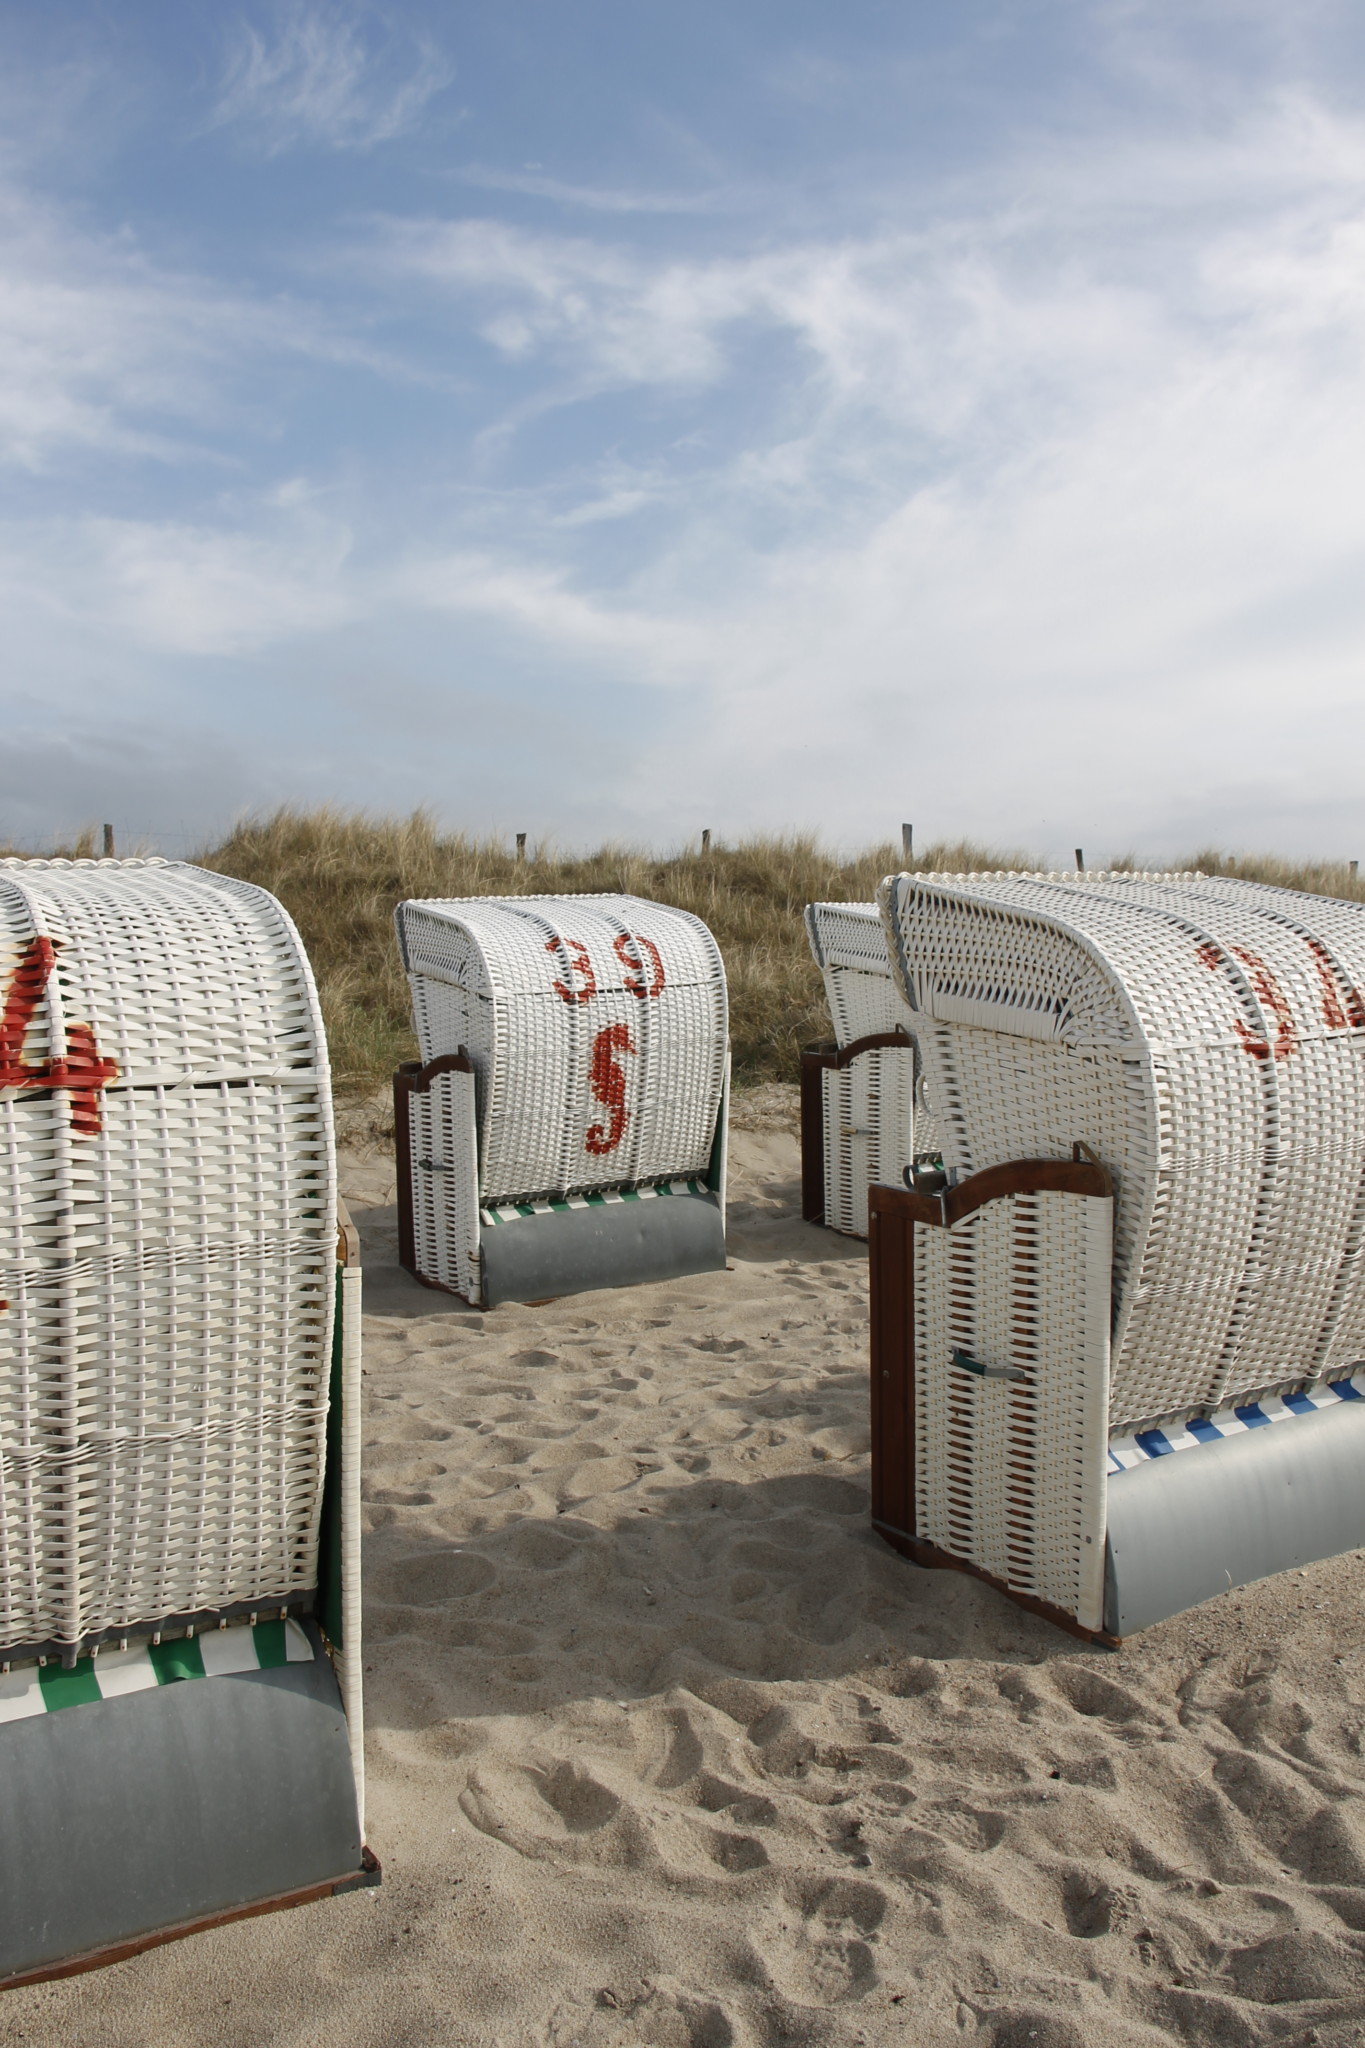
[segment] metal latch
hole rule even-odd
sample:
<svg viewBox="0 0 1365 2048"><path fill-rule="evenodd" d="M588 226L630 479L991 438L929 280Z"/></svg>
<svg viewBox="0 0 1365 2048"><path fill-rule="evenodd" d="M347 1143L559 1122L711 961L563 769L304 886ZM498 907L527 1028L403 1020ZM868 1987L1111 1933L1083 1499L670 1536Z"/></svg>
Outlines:
<svg viewBox="0 0 1365 2048"><path fill-rule="evenodd" d="M417 1164L420 1169L436 1173L442 1173L452 1170L450 1166L443 1162L436 1161L428 1158L419 1160Z"/></svg>
<svg viewBox="0 0 1365 2048"><path fill-rule="evenodd" d="M1022 1369L1010 1364L996 1366L984 1364L956 1347L951 1354L951 1363L955 1366L968 1371L979 1377L1001 1379L1017 1382L1026 1382L1030 1376Z"/></svg>

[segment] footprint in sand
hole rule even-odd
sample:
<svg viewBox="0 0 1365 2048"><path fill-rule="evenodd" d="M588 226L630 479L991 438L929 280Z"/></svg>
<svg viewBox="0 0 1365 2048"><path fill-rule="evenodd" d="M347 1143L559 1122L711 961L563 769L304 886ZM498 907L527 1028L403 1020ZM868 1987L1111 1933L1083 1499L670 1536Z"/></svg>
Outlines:
<svg viewBox="0 0 1365 2048"><path fill-rule="evenodd" d="M889 1899L879 1886L844 1880L795 1879L785 1884L783 1895L766 1916L760 1933L762 1962L775 1989L797 2003L829 2006L865 1997L879 1981L871 1940L886 1914Z"/></svg>
<svg viewBox="0 0 1365 2048"><path fill-rule="evenodd" d="M390 1566L385 1578L384 1590L393 1602L409 1605L430 1605L467 1597L485 1590L496 1577L495 1566L478 1554L456 1549L442 1549L423 1553L403 1559Z"/></svg>

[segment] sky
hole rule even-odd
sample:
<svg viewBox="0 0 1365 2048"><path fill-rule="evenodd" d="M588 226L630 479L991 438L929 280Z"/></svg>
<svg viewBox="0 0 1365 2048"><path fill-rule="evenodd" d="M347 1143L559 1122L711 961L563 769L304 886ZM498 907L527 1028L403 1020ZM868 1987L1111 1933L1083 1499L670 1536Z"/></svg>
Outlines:
<svg viewBox="0 0 1365 2048"><path fill-rule="evenodd" d="M834 847L962 835L1060 860L1175 859L1203 845L1365 859L1365 8L1351 0L767 0L498 0L491 5L275 0L0 0L0 837L39 851L85 824L112 821L120 844L177 853L212 843L241 814L323 801L569 847L813 830Z"/></svg>

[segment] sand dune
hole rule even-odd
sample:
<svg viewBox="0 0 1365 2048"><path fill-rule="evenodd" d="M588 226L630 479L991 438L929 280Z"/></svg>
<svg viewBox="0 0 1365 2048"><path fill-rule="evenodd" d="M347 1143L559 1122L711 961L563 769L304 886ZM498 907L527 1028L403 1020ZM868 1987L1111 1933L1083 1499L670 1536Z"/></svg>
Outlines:
<svg viewBox="0 0 1365 2048"><path fill-rule="evenodd" d="M345 1179L366 1249L370 1838L386 1864L383 1889L197 1937L104 1972L0 2000L0 2040L91 2043L500 2044L500 2048L720 2048L749 2043L970 2043L1067 2048L1162 2042L1340 2044L1365 2040L1365 1672L1361 1558L1342 1559L1217 1602L1111 1655L1089 1651L963 1576L919 1572L882 1546L866 1523L866 1268L863 1248L798 1222L796 1144L770 1090L768 1115L736 1137L730 1273L482 1316L412 1284L395 1266L391 1168L381 1154L349 1157Z"/></svg>

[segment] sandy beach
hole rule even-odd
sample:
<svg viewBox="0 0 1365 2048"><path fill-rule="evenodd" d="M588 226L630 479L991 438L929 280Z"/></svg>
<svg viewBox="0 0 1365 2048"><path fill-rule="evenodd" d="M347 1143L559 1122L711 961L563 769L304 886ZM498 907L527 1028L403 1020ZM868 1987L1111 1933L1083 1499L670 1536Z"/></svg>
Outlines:
<svg viewBox="0 0 1365 2048"><path fill-rule="evenodd" d="M0 1999L0 2040L100 2044L488 2044L488 2048L730 2048L730 2044L992 2043L997 2048L1105 2048L1160 2042L1338 2044L1365 2040L1365 1563L1352 1555L1220 1600L1109 1654L1087 1649L962 1575L917 1571L877 1540L867 1522L865 1247L801 1223L791 1091L771 1089L742 1116L733 1147L728 1273L483 1315L414 1283L397 1267L392 1163L377 1146L347 1152L342 1181L362 1234L366 1271L369 1838L386 1869L382 1889L218 1930L103 1971Z"/></svg>

